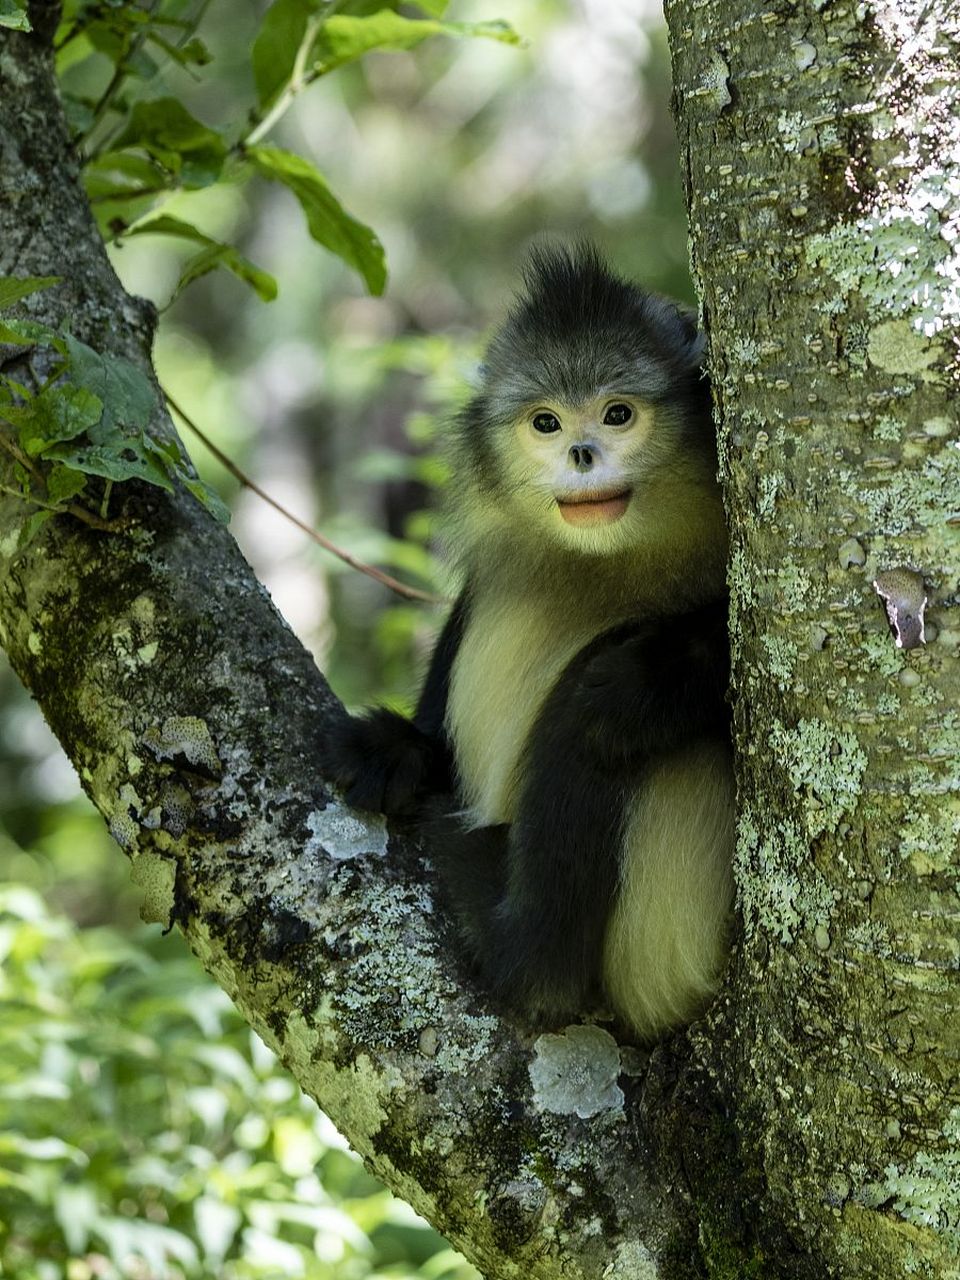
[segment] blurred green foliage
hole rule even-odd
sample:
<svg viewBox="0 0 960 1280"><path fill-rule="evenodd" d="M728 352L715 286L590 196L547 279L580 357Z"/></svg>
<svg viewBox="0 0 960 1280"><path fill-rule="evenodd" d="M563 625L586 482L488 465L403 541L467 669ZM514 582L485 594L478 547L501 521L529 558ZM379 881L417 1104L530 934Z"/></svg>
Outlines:
<svg viewBox="0 0 960 1280"><path fill-rule="evenodd" d="M152 932L124 934L111 927L81 928L48 910L34 891L10 886L0 889L0 1274L23 1280L245 1280L304 1277L310 1280L373 1280L380 1277L471 1280L478 1274L449 1250L440 1237L367 1175L323 1115L277 1067L274 1057L187 955L176 953Z"/></svg>
<svg viewBox="0 0 960 1280"><path fill-rule="evenodd" d="M663 21L655 0L431 0L412 7L376 0L335 0L341 15L359 19L386 7L421 22L490 23L507 16L526 43L455 39L407 29L408 45L346 61L307 31L320 8L304 0L162 0L68 0L57 59L69 114L88 160L85 182L123 283L163 311L154 356L161 381L213 440L265 488L352 552L438 592L450 591L438 548L443 426L469 388L485 328L502 314L526 246L537 237L593 238L620 269L651 287L691 300ZM85 1280L120 1275L136 1280L393 1276L464 1280L475 1274L361 1170L326 1120L298 1093L173 936L141 929L127 867L33 707L8 670L0 671L0 857L7 886L0 900L0 1274L23 1280ZM233 529L251 562L344 701L409 706L443 612L400 600L333 560L260 503L185 436L201 474L233 506ZM343 259L321 234L330 191L360 230ZM299 158L320 181L284 160L290 183L268 173L272 150ZM0 23L22 24L23 0L0 0ZM338 60L336 74L311 75L286 97L296 73ZM379 254L364 230L383 246L390 275L380 296ZM251 138L261 164L241 154Z"/></svg>

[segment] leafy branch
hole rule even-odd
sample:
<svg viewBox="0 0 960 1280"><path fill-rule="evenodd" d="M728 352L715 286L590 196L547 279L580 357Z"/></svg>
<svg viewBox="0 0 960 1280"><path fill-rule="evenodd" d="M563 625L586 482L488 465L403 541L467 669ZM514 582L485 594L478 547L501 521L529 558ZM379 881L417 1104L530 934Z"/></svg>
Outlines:
<svg viewBox="0 0 960 1280"><path fill-rule="evenodd" d="M169 491L179 481L221 521L230 518L225 505L195 476L178 442L155 439L149 432L160 404L153 384L129 359L100 353L68 333L4 313L28 296L58 283L57 277L0 278L0 344L12 352L0 365L0 448L10 457L13 483L3 482L0 490L38 509L21 527L19 543L24 546L46 520L57 514L69 514L94 528L114 532L127 527L126 520L109 518L108 508L113 482L137 479ZM27 382L13 376L13 368L24 372Z"/></svg>
<svg viewBox="0 0 960 1280"><path fill-rule="evenodd" d="M87 151L85 182L103 234L117 240L143 233L170 234L203 244L200 252L186 263L173 297L201 274L222 266L251 284L263 300L276 297L276 283L227 245L217 245L204 233L181 220L155 216L159 206L172 195L255 174L285 186L301 205L311 237L358 272L372 294L382 293L386 280L385 254L376 234L344 209L317 168L304 157L261 143L304 89L331 72L372 52L407 50L434 36L482 37L516 45L519 37L503 22L461 23L441 20L447 0L417 0L424 17L408 17L395 12L399 0L384 0L384 8L371 14L367 0L275 0L266 12L251 53L257 99L241 129L216 130L197 120L179 100L165 95L127 103L120 89L131 77L150 80L158 66L143 53L149 41L186 67L203 65L211 56L194 34L197 16L190 23L165 11L174 0L151 0L149 7L76 0L64 15L58 49L65 58L83 37L94 51L112 57L115 66L104 92L92 102L66 95L68 108L82 136L88 140L112 110L124 118ZM157 30L172 24L182 27L180 44L172 43Z"/></svg>

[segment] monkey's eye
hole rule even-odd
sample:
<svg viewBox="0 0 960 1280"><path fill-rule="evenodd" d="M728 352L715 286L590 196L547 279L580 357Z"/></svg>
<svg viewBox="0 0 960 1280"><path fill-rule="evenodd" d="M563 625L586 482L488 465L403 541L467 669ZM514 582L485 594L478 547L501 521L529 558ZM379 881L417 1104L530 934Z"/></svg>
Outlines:
<svg viewBox="0 0 960 1280"><path fill-rule="evenodd" d="M540 433L547 434L555 433L561 429L561 425L558 418L553 413L545 412L535 414L532 420L532 424L535 430Z"/></svg>
<svg viewBox="0 0 960 1280"><path fill-rule="evenodd" d="M629 422L633 416L633 411L630 405L622 403L616 403L608 406L602 422L607 425L618 426L622 426Z"/></svg>

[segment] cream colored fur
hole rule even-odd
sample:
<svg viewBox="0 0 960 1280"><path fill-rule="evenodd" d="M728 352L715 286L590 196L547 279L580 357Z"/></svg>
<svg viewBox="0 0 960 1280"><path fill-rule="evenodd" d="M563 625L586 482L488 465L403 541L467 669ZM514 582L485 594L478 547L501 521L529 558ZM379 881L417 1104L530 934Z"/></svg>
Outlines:
<svg viewBox="0 0 960 1280"><path fill-rule="evenodd" d="M730 750L723 744L702 743L662 763L635 799L627 818L620 890L606 936L603 970L605 991L616 1013L643 1039L651 1039L668 1027L692 1020L715 988L725 956L732 891L731 858L733 839L734 790Z"/></svg>

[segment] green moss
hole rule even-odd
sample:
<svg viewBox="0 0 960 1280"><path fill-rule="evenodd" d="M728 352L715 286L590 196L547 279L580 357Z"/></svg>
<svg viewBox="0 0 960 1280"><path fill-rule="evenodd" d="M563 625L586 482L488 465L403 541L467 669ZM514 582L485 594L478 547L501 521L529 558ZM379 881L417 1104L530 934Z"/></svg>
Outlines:
<svg viewBox="0 0 960 1280"><path fill-rule="evenodd" d="M803 568L795 565L786 565L776 570L774 577L776 588L776 604L779 612L786 614L807 612L822 601L822 589L819 584L815 586L810 574Z"/></svg>
<svg viewBox="0 0 960 1280"><path fill-rule="evenodd" d="M777 498L781 490L785 487L786 481L781 472L763 473L759 478L756 506L756 513L758 520L764 522L769 521L774 517L776 510Z"/></svg>
<svg viewBox="0 0 960 1280"><path fill-rule="evenodd" d="M960 832L960 808L955 800L951 806L949 800L945 800L945 808L935 814L917 809L908 809L901 822L899 853L902 858L909 861L918 875L948 871L953 865Z"/></svg>
<svg viewBox="0 0 960 1280"><path fill-rule="evenodd" d="M861 647L866 657L866 666L884 676L890 676L898 674L905 664L904 651L897 649L888 629L884 627L883 631L870 631L862 636Z"/></svg>
<svg viewBox="0 0 960 1280"><path fill-rule="evenodd" d="M919 318L913 323L918 330L926 318L936 318L956 268L951 266L952 248L946 238L918 232L918 225L930 218L939 221L930 203L937 187L948 202L948 175L931 166L924 171L922 183L900 198L916 207L910 217L890 205L881 212L854 220L837 221L827 233L810 237L804 247L808 265L825 270L838 283L840 300L857 295L870 304L879 304L883 314L908 313Z"/></svg>
<svg viewBox="0 0 960 1280"><path fill-rule="evenodd" d="M700 1250L709 1280L762 1280L770 1274L766 1268L762 1252L757 1245L745 1247L718 1228L716 1224L706 1220L701 1224L700 1239Z"/></svg>
<svg viewBox="0 0 960 1280"><path fill-rule="evenodd" d="M905 1221L935 1233L953 1253L960 1253L960 1108L954 1108L943 1125L940 1150L920 1151L908 1164L901 1166L889 1164L884 1171L884 1200L891 1200L894 1211Z"/></svg>
<svg viewBox="0 0 960 1280"><path fill-rule="evenodd" d="M873 429L874 439L886 441L898 441L902 439L904 431L904 423L898 418L888 415L882 415L876 419Z"/></svg>
<svg viewBox="0 0 960 1280"><path fill-rule="evenodd" d="M841 492L867 512L873 529L882 530L887 537L898 536L916 528L944 531L938 536L955 539L956 534L943 524L943 513L956 507L956 496L960 489L960 450L949 445L925 457L916 466L905 466L874 473L869 481L865 481L862 469L839 468L837 478Z"/></svg>

